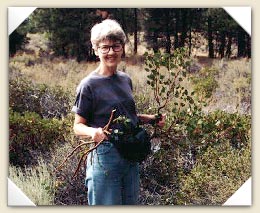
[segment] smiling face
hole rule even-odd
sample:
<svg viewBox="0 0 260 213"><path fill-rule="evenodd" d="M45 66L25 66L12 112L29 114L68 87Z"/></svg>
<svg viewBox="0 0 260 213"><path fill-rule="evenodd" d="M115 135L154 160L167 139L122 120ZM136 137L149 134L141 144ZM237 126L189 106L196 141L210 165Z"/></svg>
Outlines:
<svg viewBox="0 0 260 213"><path fill-rule="evenodd" d="M116 69L118 64L120 63L123 52L124 45L119 42L121 41L115 41L106 39L99 43L98 47L95 51L95 53L98 57L99 55L101 65L103 68L112 69Z"/></svg>

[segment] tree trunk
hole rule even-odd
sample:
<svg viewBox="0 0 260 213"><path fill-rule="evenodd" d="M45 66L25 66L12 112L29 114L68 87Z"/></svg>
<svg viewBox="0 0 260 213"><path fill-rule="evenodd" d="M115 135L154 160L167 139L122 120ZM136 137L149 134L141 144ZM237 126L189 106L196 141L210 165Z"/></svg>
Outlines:
<svg viewBox="0 0 260 213"><path fill-rule="evenodd" d="M246 47L245 37L245 33L243 29L240 28L238 31L237 38L238 46L238 50L237 57L245 57Z"/></svg>
<svg viewBox="0 0 260 213"><path fill-rule="evenodd" d="M178 46L183 47L184 47L185 43L185 41L187 34L186 36L187 32L187 11L186 9L182 9L181 12L182 12L181 14L182 20L181 18L182 22L182 30L181 34L180 45Z"/></svg>
<svg viewBox="0 0 260 213"><path fill-rule="evenodd" d="M212 24L212 19L210 15L208 18L208 38L209 54L209 58L214 58L214 52L213 39Z"/></svg>
<svg viewBox="0 0 260 213"><path fill-rule="evenodd" d="M251 36L247 34L246 36L247 38L246 45L247 43L246 47L247 45L246 51L247 49L246 54L249 59L250 57L251 59Z"/></svg>
<svg viewBox="0 0 260 213"><path fill-rule="evenodd" d="M169 10L165 10L167 11L166 18L166 52L170 54L171 52L171 46L170 31L169 23L170 21L170 17Z"/></svg>
<svg viewBox="0 0 260 213"><path fill-rule="evenodd" d="M192 46L192 18L193 12L191 12L188 17L189 17L188 20L189 24L188 22L189 28L188 26L189 36L189 56L191 56Z"/></svg>
<svg viewBox="0 0 260 213"><path fill-rule="evenodd" d="M138 9L134 8L134 53L136 56L137 52L138 42L137 44L138 40L138 37L137 36L138 30L137 26L138 28L137 23L138 25L137 21L138 19L137 14L137 10Z"/></svg>
<svg viewBox="0 0 260 213"><path fill-rule="evenodd" d="M225 32L221 32L220 38L220 42L219 53L221 58L225 57L224 56L225 48L226 37Z"/></svg>
<svg viewBox="0 0 260 213"><path fill-rule="evenodd" d="M176 19L175 24L175 31L174 36L175 34L174 39L174 49L177 49L179 46L179 39L178 35L179 29L179 9L176 9L175 16L175 21Z"/></svg>
<svg viewBox="0 0 260 213"><path fill-rule="evenodd" d="M159 49L158 44L158 33L156 32L154 32L153 37L153 49L154 53L157 53Z"/></svg>
<svg viewBox="0 0 260 213"><path fill-rule="evenodd" d="M227 58L230 58L231 56L231 50L232 40L232 36L230 32L228 35L228 40L226 52L225 54Z"/></svg>

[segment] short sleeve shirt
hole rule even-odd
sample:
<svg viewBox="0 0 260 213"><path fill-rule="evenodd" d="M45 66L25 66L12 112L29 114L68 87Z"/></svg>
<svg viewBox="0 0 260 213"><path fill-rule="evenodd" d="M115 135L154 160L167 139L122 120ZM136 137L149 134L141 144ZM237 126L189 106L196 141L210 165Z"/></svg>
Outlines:
<svg viewBox="0 0 260 213"><path fill-rule="evenodd" d="M116 109L115 116L116 118L120 115L125 116L130 119L135 126L138 120L136 112L135 102L134 101L132 91L132 83L130 78L125 72L117 71L114 75L107 77L103 76L94 71L81 81L77 89L77 93L76 100L72 109L72 111L78 114L87 120L87 126L96 127L104 127L107 123L111 114L112 110Z"/></svg>

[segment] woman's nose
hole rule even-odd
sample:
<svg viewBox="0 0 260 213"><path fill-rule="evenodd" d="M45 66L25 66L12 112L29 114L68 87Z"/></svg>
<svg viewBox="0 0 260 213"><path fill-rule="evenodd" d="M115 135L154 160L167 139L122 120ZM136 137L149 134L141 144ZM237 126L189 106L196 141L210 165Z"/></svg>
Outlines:
<svg viewBox="0 0 260 213"><path fill-rule="evenodd" d="M111 54L110 53L114 54L115 52L113 49L112 45L110 48L109 46L109 50L107 54Z"/></svg>

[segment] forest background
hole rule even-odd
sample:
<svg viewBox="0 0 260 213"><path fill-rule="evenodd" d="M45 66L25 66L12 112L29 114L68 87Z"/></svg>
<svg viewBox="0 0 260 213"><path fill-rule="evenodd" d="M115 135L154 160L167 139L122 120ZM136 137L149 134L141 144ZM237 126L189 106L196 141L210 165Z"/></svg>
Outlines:
<svg viewBox="0 0 260 213"><path fill-rule="evenodd" d="M185 94L174 100L169 108L172 110L168 126L173 126L174 137L162 138L156 151L142 166L142 188L140 200L141 204L160 205L220 205L251 175L251 85L251 37L222 9L208 9L204 8L146 9L127 8L121 9L93 9L38 9L15 31L9 36L10 56L9 70L10 112L10 176L30 197L37 205L79 205L86 204L86 189L84 189L84 170L76 180L69 179L77 161L77 155L62 172L54 173L53 170L77 142L71 131L72 118L70 112L76 86L81 78L91 71L98 65L89 41L89 31L93 24L107 18L115 18L120 22L128 36L128 43L125 50L125 56L120 68L129 74L135 83L134 91L139 110L152 112L156 108L151 90L148 86L144 52L151 54L159 52L172 54L185 46L190 61L183 83L189 93L195 92L194 100L199 104L204 103L202 108L194 108L191 114L187 107L176 111L174 106L183 106L184 102L178 102Z"/></svg>

